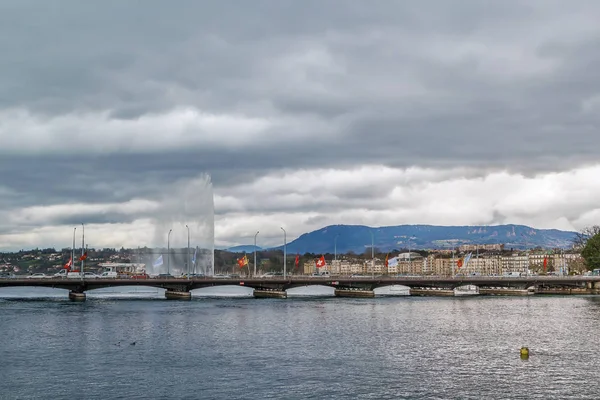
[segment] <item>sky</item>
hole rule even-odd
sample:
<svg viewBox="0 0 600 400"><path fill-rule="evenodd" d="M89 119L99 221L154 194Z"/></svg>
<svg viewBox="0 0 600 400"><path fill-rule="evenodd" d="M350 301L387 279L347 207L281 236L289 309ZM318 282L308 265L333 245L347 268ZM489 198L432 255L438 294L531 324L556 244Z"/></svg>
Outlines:
<svg viewBox="0 0 600 400"><path fill-rule="evenodd" d="M307 0L157 1L3 0L0 11L0 250L71 246L75 227L85 224L86 243L93 247L165 246L171 228L174 246L186 241L186 224L192 225L192 243L213 235L204 222L211 221L214 195L214 238L217 248L252 243L258 230L257 244L262 247L282 245L284 227L288 242L302 234L332 224L398 225L403 224L467 225L522 224L534 227L578 230L600 222L600 161L598 157L600 110L600 2L590 0L418 1Z"/></svg>

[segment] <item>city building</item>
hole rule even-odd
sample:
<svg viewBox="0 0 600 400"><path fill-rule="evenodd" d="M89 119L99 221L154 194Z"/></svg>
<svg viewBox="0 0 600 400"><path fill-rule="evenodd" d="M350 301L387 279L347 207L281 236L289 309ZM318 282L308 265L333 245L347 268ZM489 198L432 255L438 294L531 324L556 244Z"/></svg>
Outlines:
<svg viewBox="0 0 600 400"><path fill-rule="evenodd" d="M482 251L500 251L504 250L504 244L464 244L459 246L459 252L476 252L477 250Z"/></svg>

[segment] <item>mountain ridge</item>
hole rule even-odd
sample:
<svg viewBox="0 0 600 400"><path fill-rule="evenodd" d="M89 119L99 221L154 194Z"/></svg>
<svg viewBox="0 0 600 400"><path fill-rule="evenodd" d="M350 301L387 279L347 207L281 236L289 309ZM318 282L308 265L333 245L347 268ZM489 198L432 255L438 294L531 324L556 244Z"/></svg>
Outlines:
<svg viewBox="0 0 600 400"><path fill-rule="evenodd" d="M452 226L426 225L418 224L375 227L371 227L364 225L330 225L301 235L296 239L287 244L287 253L335 253L345 253L350 252L361 253L370 248L372 239L377 250L384 252L402 249L439 249L456 247L465 244L504 244L506 248L522 249L538 247L547 248L570 248L577 232L554 229L538 229L523 225L512 224L496 225L474 225ZM283 249L282 245L271 249Z"/></svg>

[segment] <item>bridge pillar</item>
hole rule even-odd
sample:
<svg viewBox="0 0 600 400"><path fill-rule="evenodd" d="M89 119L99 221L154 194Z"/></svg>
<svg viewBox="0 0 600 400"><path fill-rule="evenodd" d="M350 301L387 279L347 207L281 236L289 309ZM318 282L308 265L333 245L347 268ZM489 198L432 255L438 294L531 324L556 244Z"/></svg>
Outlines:
<svg viewBox="0 0 600 400"><path fill-rule="evenodd" d="M337 297L360 298L371 298L375 297L374 291L372 290L368 290L360 289L356 290L352 289L335 289L334 294Z"/></svg>
<svg viewBox="0 0 600 400"><path fill-rule="evenodd" d="M73 301L81 302L86 300L86 296L85 293L81 292L70 291L69 294L69 298L72 302Z"/></svg>
<svg viewBox="0 0 600 400"><path fill-rule="evenodd" d="M178 291L168 290L165 292L165 296L167 300L191 300L191 292L187 291Z"/></svg>
<svg viewBox="0 0 600 400"><path fill-rule="evenodd" d="M254 298L275 298L286 299L287 297L287 292L284 290L268 290L254 289L253 294Z"/></svg>

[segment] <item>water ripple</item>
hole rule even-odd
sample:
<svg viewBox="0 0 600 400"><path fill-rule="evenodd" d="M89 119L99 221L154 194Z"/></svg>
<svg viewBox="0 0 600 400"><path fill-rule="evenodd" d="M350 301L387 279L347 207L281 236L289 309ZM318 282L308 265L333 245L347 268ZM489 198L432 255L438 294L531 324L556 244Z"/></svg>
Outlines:
<svg viewBox="0 0 600 400"><path fill-rule="evenodd" d="M137 399L170 398L193 399L236 399L240 398L290 399L473 399L492 398L515 399L596 399L600 388L595 372L600 369L595 333L600 322L600 297L388 298L365 299L305 298L278 300L196 298L188 302L171 302L155 300L117 300L100 297L78 305L61 299L26 301L0 300L0 399L67 399L74 398ZM531 358L525 361L519 359L519 348L524 345L531 349Z"/></svg>

